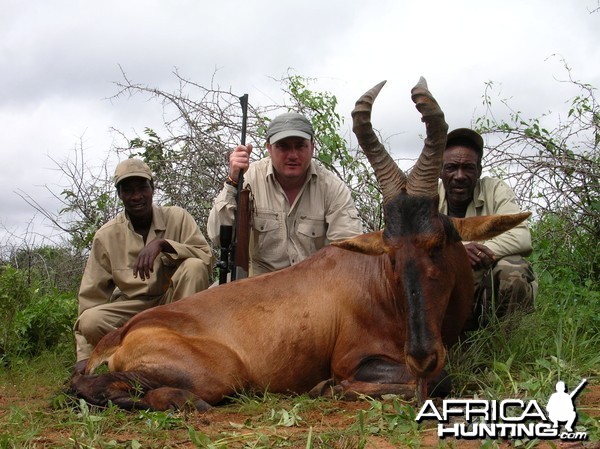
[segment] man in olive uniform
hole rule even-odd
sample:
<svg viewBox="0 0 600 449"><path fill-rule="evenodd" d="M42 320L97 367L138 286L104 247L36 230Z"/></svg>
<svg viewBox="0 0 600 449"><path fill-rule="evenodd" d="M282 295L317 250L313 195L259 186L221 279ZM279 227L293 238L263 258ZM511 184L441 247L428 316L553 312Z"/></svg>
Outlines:
<svg viewBox="0 0 600 449"><path fill-rule="evenodd" d="M129 159L118 164L115 173L115 187L125 209L96 232L79 291L79 315L74 327L77 349L76 372L83 372L91 351L103 336L122 325L136 314L151 307L176 301L208 287L213 258L210 248L192 216L185 210L177 206L161 207L153 204L154 182L150 168L141 159Z"/></svg>
<svg viewBox="0 0 600 449"><path fill-rule="evenodd" d="M531 236L527 224L524 222L514 228L492 239L481 242L463 242L474 272L475 282L475 318L482 323L489 319L490 312L502 317L517 310L528 311L532 310L537 292L537 282L530 263L523 257L532 253ZM466 217L503 214L513 214L521 212L512 189L502 180L489 177L482 177L483 138L472 129L460 128L449 132L446 147L444 152L439 191L440 198L439 211L452 217Z"/></svg>

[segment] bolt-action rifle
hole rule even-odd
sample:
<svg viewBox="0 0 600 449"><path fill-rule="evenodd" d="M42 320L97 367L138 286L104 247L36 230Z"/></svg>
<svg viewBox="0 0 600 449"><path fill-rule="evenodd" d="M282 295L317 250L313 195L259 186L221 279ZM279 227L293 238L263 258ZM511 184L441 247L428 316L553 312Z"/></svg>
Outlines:
<svg viewBox="0 0 600 449"><path fill-rule="evenodd" d="M231 281L248 277L249 265L250 216L250 190L244 187L243 171L240 171L237 182L236 209L234 225L232 226L221 225L220 230L220 239L221 253L218 265L220 269L219 278L219 284L227 283L227 274L231 273ZM241 144L245 145L246 137L248 94L244 94L240 99L242 110Z"/></svg>

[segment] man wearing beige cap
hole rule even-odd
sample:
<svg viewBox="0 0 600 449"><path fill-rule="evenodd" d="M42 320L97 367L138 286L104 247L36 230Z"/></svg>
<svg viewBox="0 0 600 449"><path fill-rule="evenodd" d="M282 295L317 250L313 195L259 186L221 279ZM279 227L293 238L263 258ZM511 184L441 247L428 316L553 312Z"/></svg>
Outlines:
<svg viewBox="0 0 600 449"><path fill-rule="evenodd" d="M125 209L96 232L79 291L79 315L74 327L77 349L76 372L82 372L93 348L104 335L121 326L134 315L151 307L176 301L208 287L209 275L213 261L212 252L193 217L185 210L177 206L161 207L153 204L154 183L150 169L141 159L129 159L118 164L115 173L115 187Z"/></svg>
<svg viewBox="0 0 600 449"><path fill-rule="evenodd" d="M476 327L488 321L492 315L501 317L518 310L529 311L533 309L537 288L537 281L530 263L524 257L532 253L531 236L527 224L524 222L512 229L490 240L479 242L463 242L474 272L475 284L475 312L470 327ZM455 217L468 217L485 215L512 214L521 212L512 189L503 180L482 176L483 137L469 128L459 128L448 133L439 186L439 212Z"/></svg>
<svg viewBox="0 0 600 449"><path fill-rule="evenodd" d="M229 174L223 189L217 197L209 216L207 231L210 239L218 247L220 240L220 225L231 225L235 216L237 183L240 172L244 173L244 185L251 190L252 229L250 247L250 275L257 275L278 270L302 261L330 242L362 234L362 225L348 188L341 180L313 160L314 144L314 132L310 121L301 114L291 112L280 115L272 120L268 128L266 146L269 156L253 163L248 162L253 145L239 145L229 156Z"/></svg>

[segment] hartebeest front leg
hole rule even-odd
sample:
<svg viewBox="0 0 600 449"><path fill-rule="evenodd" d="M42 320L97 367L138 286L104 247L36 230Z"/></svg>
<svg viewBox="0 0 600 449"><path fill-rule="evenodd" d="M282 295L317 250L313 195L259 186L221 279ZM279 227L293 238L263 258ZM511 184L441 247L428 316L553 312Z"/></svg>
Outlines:
<svg viewBox="0 0 600 449"><path fill-rule="evenodd" d="M318 396L335 397L339 396L347 400L355 400L362 396L379 397L386 394L397 394L409 399L415 396L415 379L408 371L405 365L392 360L376 357L369 357L361 362L351 375L337 375L337 379L329 379L320 383L310 391L310 395L314 397Z"/></svg>
<svg viewBox="0 0 600 449"><path fill-rule="evenodd" d="M211 408L210 404L200 398L196 395L189 391L181 389L169 387L162 387L148 391L143 398L143 401L155 410L167 410L171 409L180 410L189 407L199 411L205 411Z"/></svg>
<svg viewBox="0 0 600 449"><path fill-rule="evenodd" d="M433 396L445 396L451 391L451 382L445 370L436 378L429 380L422 378L417 380L410 374L406 365L390 360L378 358L369 358L361 363L353 375L348 378L337 381L330 379L321 382L310 391L311 397L323 396L328 397L341 397L347 400L355 400L361 397L366 396L377 398L389 394L398 395L408 399L416 398L420 404L425 400L429 391Z"/></svg>
<svg viewBox="0 0 600 449"><path fill-rule="evenodd" d="M340 383L336 383L333 379L329 379L319 383L319 384L310 390L309 395L314 398L318 397L335 398L339 398L344 400L353 401L365 396L376 398L389 394L393 394L401 396L408 399L413 397L415 393L415 386L404 384L387 384L345 380Z"/></svg>
<svg viewBox="0 0 600 449"><path fill-rule="evenodd" d="M147 380L147 375L133 372L115 372L96 375L74 375L72 387L76 387L76 394L92 404L102 406L112 403L126 410L162 410L192 408L198 411L205 411L212 406L190 391L185 389L162 386L157 386Z"/></svg>
<svg viewBox="0 0 600 449"><path fill-rule="evenodd" d="M410 398L414 397L415 391L415 381L405 365L396 361L377 357L364 359L356 370L353 376L340 382L344 392L344 397L350 399L354 396L366 395L372 397L380 397L387 394L393 394L400 395L406 398Z"/></svg>
<svg viewBox="0 0 600 449"><path fill-rule="evenodd" d="M376 383L345 380L333 388L333 392L347 400L355 400L362 396L379 397L386 395L399 395L406 399L411 399L414 397L419 405L422 405L428 396L428 392L432 392L432 396L436 397L440 396L443 397L450 393L451 383L447 377L442 378L438 378L428 381L424 378L420 378L416 382L399 384L389 383Z"/></svg>
<svg viewBox="0 0 600 449"><path fill-rule="evenodd" d="M408 371L405 365L392 360L376 357L369 357L361 362L351 375L345 376L338 374L337 379L329 379L320 383L310 391L310 395L314 397L319 396L339 396L347 400L355 400L362 396L379 397L388 394L400 395L406 398L412 398L415 394L415 379Z"/></svg>

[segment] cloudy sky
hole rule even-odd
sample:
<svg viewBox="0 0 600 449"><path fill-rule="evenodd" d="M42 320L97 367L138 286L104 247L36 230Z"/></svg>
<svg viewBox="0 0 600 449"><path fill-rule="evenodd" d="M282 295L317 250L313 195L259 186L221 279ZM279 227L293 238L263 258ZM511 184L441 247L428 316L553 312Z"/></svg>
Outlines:
<svg viewBox="0 0 600 449"><path fill-rule="evenodd" d="M396 158L403 156L403 145L420 148L419 134L424 130L410 100L410 89L423 74L452 128L470 125L474 116L483 112L482 99L486 82L493 81L499 95L525 114L535 117L549 111L566 110L565 102L573 93L568 84L558 82L567 78L562 59L569 64L575 78L600 87L600 13L589 14L600 6L597 0L410 1L406 0L307 0L298 3L281 0L79 0L0 0L0 131L2 138L0 217L0 244L39 241L38 234L47 236L53 234L41 217L17 193L29 195L50 211L59 207L44 185L58 193L65 183L52 160L74 159L75 148L82 148L87 162L104 161L117 137L110 129L115 128L130 136L146 127L158 127L162 122L161 104L143 97L110 99L118 92L115 82L122 81L121 68L133 82L171 91L176 86L175 69L184 77L207 87L213 79L222 88L241 94L248 93L253 104L273 104L282 100L278 83L272 81L290 73L318 79L313 90L326 90L339 97L339 112L347 119L357 96L382 79L389 80L377 102L373 122L384 136L403 136L390 141Z"/></svg>

